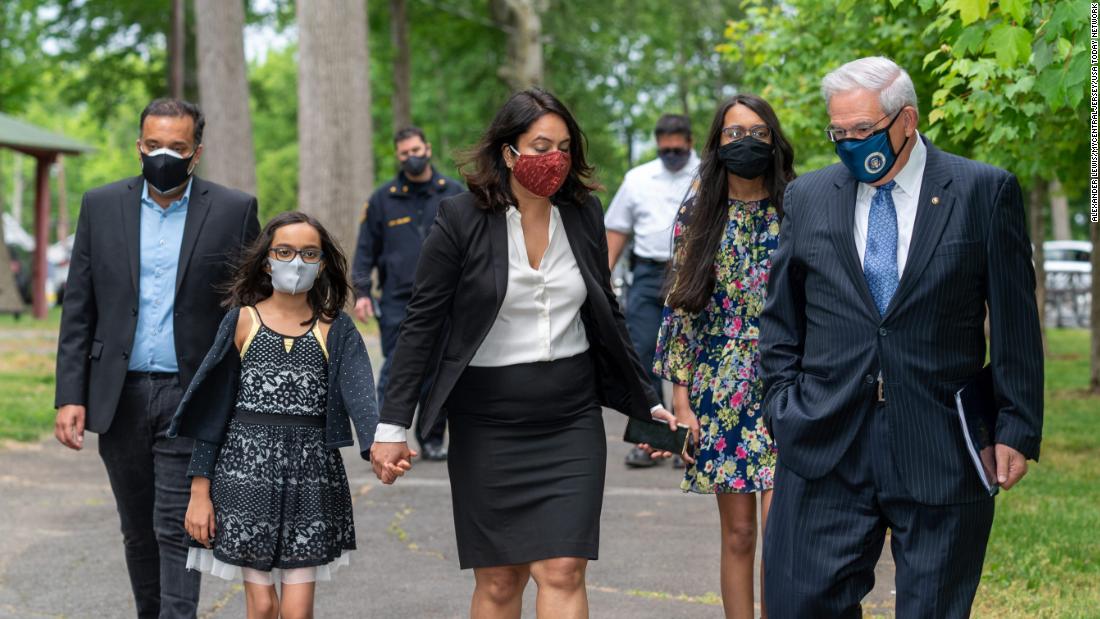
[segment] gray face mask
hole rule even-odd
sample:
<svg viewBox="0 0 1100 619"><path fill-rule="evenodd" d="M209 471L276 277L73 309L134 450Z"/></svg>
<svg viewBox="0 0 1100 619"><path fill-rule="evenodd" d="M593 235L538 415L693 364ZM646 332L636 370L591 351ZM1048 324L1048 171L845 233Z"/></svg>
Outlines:
<svg viewBox="0 0 1100 619"><path fill-rule="evenodd" d="M306 264L300 256L296 256L291 262L282 262L269 257L268 262L271 269L271 279L273 288L280 292L293 295L306 292L312 288L320 269L321 263Z"/></svg>

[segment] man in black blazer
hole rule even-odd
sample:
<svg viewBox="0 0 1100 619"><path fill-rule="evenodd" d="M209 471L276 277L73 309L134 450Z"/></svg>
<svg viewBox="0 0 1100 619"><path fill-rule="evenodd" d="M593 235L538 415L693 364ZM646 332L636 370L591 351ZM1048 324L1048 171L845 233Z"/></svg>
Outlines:
<svg viewBox="0 0 1100 619"><path fill-rule="evenodd" d="M1043 363L1031 257L1019 184L1009 172L942 152L917 133L917 101L910 76L887 58L864 58L840 67L822 81L830 119L828 131L843 162L800 177L787 190L779 247L773 259L767 302L761 321L761 355L766 387L765 413L779 452L775 491L766 530L764 554L767 609L772 617L860 617L860 601L871 589L887 528L896 567L898 617L967 617L978 584L995 506L969 461L953 395L983 369L986 355L985 319L989 318L989 355L999 416L994 435L1000 487L1010 489L1027 471L1026 459L1038 459L1042 425Z"/></svg>
<svg viewBox="0 0 1100 619"><path fill-rule="evenodd" d="M56 438L70 449L82 449L84 429L99 433L98 449L107 471L121 521L127 565L139 617L195 617L199 591L199 572L186 570L187 546L183 522L191 488L186 472L191 453L191 440L165 436L181 397L212 342L223 314L220 286L226 282L238 252L259 234L255 197L191 176L202 154L203 115L197 107L185 101L162 99L151 102L141 114L138 147L143 175L91 190L83 196L64 300L56 367Z"/></svg>

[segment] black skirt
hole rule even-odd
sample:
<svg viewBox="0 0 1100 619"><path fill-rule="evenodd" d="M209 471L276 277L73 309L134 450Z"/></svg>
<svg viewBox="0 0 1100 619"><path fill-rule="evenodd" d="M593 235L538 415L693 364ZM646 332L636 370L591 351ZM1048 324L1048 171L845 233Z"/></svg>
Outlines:
<svg viewBox="0 0 1100 619"><path fill-rule="evenodd" d="M557 557L597 559L606 463L606 440L601 411L595 389L595 373L588 352L565 359L500 367L467 367L446 402L450 430L449 469L459 560L461 569L520 564Z"/></svg>

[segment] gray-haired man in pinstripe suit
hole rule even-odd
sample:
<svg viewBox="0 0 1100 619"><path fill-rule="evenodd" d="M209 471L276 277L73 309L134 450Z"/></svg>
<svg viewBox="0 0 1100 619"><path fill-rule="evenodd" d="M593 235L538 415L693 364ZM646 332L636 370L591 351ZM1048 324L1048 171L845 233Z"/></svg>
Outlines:
<svg viewBox="0 0 1100 619"><path fill-rule="evenodd" d="M1039 458L1043 402L1043 363L1031 257L1019 184L1009 172L940 151L917 132L918 104L910 76L888 58L864 58L844 65L824 78L822 86L831 122L827 130L843 162L801 177L788 186L779 247L773 259L767 303L761 322L761 354L766 383L765 413L780 455L765 543L767 609L773 617L860 617L860 600L872 589L875 568L888 528L896 564L897 617L967 617L980 577L995 505L970 464L954 407L953 394L981 371L986 357L985 318L990 318L989 355L999 416L995 432L999 485L1008 490L1027 472L1026 460Z"/></svg>

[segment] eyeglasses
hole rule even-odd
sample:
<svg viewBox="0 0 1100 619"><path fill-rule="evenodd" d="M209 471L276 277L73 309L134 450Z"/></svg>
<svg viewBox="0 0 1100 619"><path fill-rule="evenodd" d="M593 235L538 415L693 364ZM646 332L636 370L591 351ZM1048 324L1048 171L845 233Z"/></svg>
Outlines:
<svg viewBox="0 0 1100 619"><path fill-rule="evenodd" d="M147 155L162 148L167 148L177 153L183 158L189 157L194 151L194 147L188 144L180 143L174 143L170 145L163 145L154 140L144 140L139 142L142 152Z"/></svg>
<svg viewBox="0 0 1100 619"><path fill-rule="evenodd" d="M751 135L754 139L761 141L766 141L770 138L771 134L770 128L765 125L756 125L747 129L738 125L732 125L721 130L722 135L734 142L739 141L746 137Z"/></svg>
<svg viewBox="0 0 1100 619"><path fill-rule="evenodd" d="M889 117L889 113L873 123L864 122L860 123L849 129L841 128L830 125L824 129L830 141L834 143L848 138L860 140L865 139L875 131L875 127L885 119Z"/></svg>
<svg viewBox="0 0 1100 619"><path fill-rule="evenodd" d="M275 259L281 262L290 262L297 256L301 256L303 262L310 264L314 264L320 262L324 255L322 250L315 248L308 248L300 250L283 246L273 247L268 251Z"/></svg>

